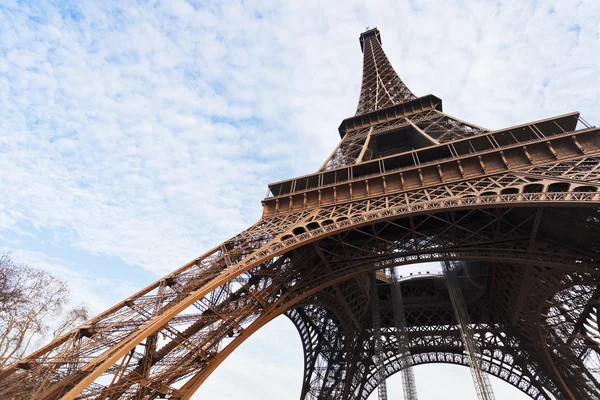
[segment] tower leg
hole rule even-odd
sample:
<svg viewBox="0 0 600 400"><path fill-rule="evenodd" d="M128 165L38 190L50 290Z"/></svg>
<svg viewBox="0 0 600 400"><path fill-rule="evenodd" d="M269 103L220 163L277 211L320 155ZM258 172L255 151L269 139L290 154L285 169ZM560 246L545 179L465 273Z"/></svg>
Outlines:
<svg viewBox="0 0 600 400"><path fill-rule="evenodd" d="M334 314L329 310L323 307L309 305L289 311L287 315L296 326L300 334L304 350L304 374L300 400L306 400L339 399L343 391L344 379L346 375L346 364L345 359L346 351L343 331Z"/></svg>
<svg viewBox="0 0 600 400"><path fill-rule="evenodd" d="M394 319L398 344L398 348L401 359L401 363L405 364L401 372L404 400L418 400L416 384L412 367L412 361L410 357L408 337L407 334L407 326L401 288L400 283L397 278L394 268L390 268L390 273L392 280L392 297L394 313Z"/></svg>
<svg viewBox="0 0 600 400"><path fill-rule="evenodd" d="M470 325L469 317L463 297L456 280L455 271L452 267L452 263L448 262L444 262L443 267L452 306L459 328L464 347L467 354L473 379L477 394L479 400L495 400L495 399L488 376L482 371L481 364L481 353L475 343Z"/></svg>
<svg viewBox="0 0 600 400"><path fill-rule="evenodd" d="M383 349L382 348L381 316L380 312L378 291L377 286L377 282L374 272L369 275L371 283L371 307L373 328L374 350L375 348L374 361L376 370L378 373L378 396L379 400L387 400L387 390L386 381L387 375L385 370Z"/></svg>

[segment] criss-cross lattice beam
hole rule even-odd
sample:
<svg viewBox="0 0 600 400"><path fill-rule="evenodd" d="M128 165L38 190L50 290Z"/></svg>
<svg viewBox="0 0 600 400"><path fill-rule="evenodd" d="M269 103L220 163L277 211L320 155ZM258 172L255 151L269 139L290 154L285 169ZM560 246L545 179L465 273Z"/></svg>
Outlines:
<svg viewBox="0 0 600 400"><path fill-rule="evenodd" d="M392 296L394 319L397 336L398 348L400 356L404 358L405 367L401 370L404 400L418 400L418 394L412 366L410 362L409 341L407 335L407 325L403 300L403 296L400 283L397 278L395 268L389 268L391 278Z"/></svg>
<svg viewBox="0 0 600 400"><path fill-rule="evenodd" d="M321 306L309 305L290 310L287 314L299 331L304 350L305 364L304 379L300 399L305 400L317 400L333 398L340 395L343 389L342 385L345 377L345 339L336 317L331 311Z"/></svg>
<svg viewBox="0 0 600 400"><path fill-rule="evenodd" d="M453 310L457 320L463 343L470 367L477 394L479 400L496 400L488 377L484 372L481 366L481 351L477 346L473 338L473 333L470 325L471 323L462 294L459 290L455 275L457 271L450 262L443 262L444 275L446 279L447 287Z"/></svg>
<svg viewBox="0 0 600 400"><path fill-rule="evenodd" d="M161 348L150 373L150 383L146 384L139 376L140 360L145 356L134 351L131 362L120 363L120 359L106 371L111 380L115 375L123 393L136 393L142 384L154 393L162 391L175 394L179 390L172 386L176 381L200 370L212 370L220 358L219 343L229 335L245 337L249 322L277 307L300 289L299 283L316 288L326 281L334 282L348 276L361 268L373 268L373 262L378 262L379 268L385 268L398 262L414 262L439 259L450 256L482 259L510 254L513 260L532 258L538 263L553 262L563 257L566 270L586 271L586 264L575 260L569 255L535 246L533 251L529 250L529 239L518 229L523 219L516 216L512 224L506 214L483 208L476 212L463 210L459 214L443 213L385 220L369 230L361 228L366 221L362 218L356 229L335 231L319 246L328 257L330 272L323 270L319 255L310 247L294 250L289 257L275 257L260 266L227 279L227 285L216 286L214 291L187 304L198 308L197 322L176 330L170 325L162 330L172 342ZM180 276L164 277L164 294L150 288L140 295L125 302L123 307L101 320L92 321L66 338L77 346L66 347L63 354L23 364L17 377L33 376L26 371L46 374L51 385L54 370L76 370L91 362L97 353L120 342L132 331L137 334L141 327L147 330L147 318L152 323L151 311L159 300L163 305L161 317L206 282L206 276L213 276L209 267L206 274L193 275L189 269L183 269ZM245 260L250 255L234 247L240 243L238 239L225 247L229 260L225 259L223 248L218 249L224 268L234 260L233 255L238 254ZM322 220L330 219L333 211L349 218L348 209L338 208L325 214ZM537 237L543 238L547 221L544 214ZM291 243L295 243L302 238L311 238L312 234L298 233ZM309 215L309 225L319 220L319 214ZM344 266L343 259L354 258L354 266ZM387 261L381 259L382 243L386 246ZM313 265L315 269L307 270L298 267L298 261L303 265ZM351 226L352 218L339 222L344 226ZM502 229L502 241L497 242L499 225ZM101 390L94 386L89 386L90 394ZM464 228L464 234L454 235L454 230ZM362 213L361 206L355 205L353 212ZM488 222L495 221L502 215L502 224ZM279 224L287 222L279 218L272 222ZM6 385L2 390L7 391L16 386ZM270 224L263 224L259 229L268 229ZM77 358L69 358L71 352L78 354ZM81 379L81 375L72 375L71 379ZM18 381L20 388L26 387L22 380ZM126 356L133 348L129 348L121 357ZM376 204L371 203L370 207L376 210ZM46 369L43 363L51 360ZM196 268L200 261L188 268ZM261 240L259 235L251 240ZM392 205L389 201L381 206ZM378 235L385 240L376 239Z"/></svg>
<svg viewBox="0 0 600 400"><path fill-rule="evenodd" d="M394 70L383 50L381 46L381 39L379 31L375 28L362 34L360 38L361 45L363 52L363 76L359 101L357 108L356 115L357 115L383 108L409 100L415 99L416 97L401 80Z"/></svg>
<svg viewBox="0 0 600 400"><path fill-rule="evenodd" d="M381 320L379 302L379 298L377 286L377 280L374 273L370 273L369 277L371 284L371 304L372 326L374 348L373 361L376 369L379 373L377 391L378 389L378 400L388 400L387 392L386 377L384 361L383 346L381 336Z"/></svg>

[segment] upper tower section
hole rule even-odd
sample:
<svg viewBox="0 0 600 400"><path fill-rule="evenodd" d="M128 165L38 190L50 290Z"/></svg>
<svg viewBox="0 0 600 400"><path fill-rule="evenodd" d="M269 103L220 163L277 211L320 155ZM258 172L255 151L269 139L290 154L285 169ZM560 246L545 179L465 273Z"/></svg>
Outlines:
<svg viewBox="0 0 600 400"><path fill-rule="evenodd" d="M361 91L357 108L356 115L360 115L397 104L416 99L416 97L407 87L396 73L393 68L382 48L381 36L378 29L375 28L362 33L359 39L363 55L363 71Z"/></svg>

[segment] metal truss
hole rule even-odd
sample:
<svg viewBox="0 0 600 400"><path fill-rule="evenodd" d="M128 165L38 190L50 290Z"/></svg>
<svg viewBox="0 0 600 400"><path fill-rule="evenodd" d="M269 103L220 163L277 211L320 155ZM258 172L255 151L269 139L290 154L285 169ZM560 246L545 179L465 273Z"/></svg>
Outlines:
<svg viewBox="0 0 600 400"><path fill-rule="evenodd" d="M446 143L454 140L461 139L488 132L485 128L479 127L457 119L438 110L434 109L390 121L383 122L367 127L350 130L342 139L334 151L319 170L324 171L358 163L379 157L383 157L401 153L406 149L402 146L388 148L384 151L380 151L375 155L373 145L378 137L404 130L410 129L425 137L432 144Z"/></svg>
<svg viewBox="0 0 600 400"><path fill-rule="evenodd" d="M419 280L409 283L412 287L408 291L412 296L408 297L413 302L419 298L426 297L435 298L436 304L429 302L427 313L414 304L409 307L409 321L413 321L409 331L410 359L406 360L397 350L397 329L392 325L383 328L383 352L386 356L383 369L386 378L394 373L405 369L407 365L416 365L439 362L469 366L470 362L462 343L460 332L450 303L446 297L433 295L429 289L419 290ZM481 367L483 371L498 377L518 388L535 399L550 399L549 393L558 393L557 388L527 347L526 342L509 329L481 323L481 319L488 318L490 303L476 303L470 302L469 315L478 323L473 326L475 344L481 349ZM352 382L345 389L351 394L344 397L321 397L325 398L339 398L366 399L382 379L380 370L376 369L370 358L373 347L372 336L357 334L355 340L345 342L350 344L344 349L338 348L338 353L349 353L351 362L346 364L345 378L335 383L338 388L344 387L344 383ZM390 308L394 308L389 295L391 288L386 289L385 282L380 282L379 287L384 289L382 300L382 321L391 321ZM319 386L314 386L314 392L319 394ZM414 325L414 318L418 315L418 325ZM365 324L369 325L369 318L365 318ZM431 278L420 278L421 282ZM335 342L342 345L343 341L339 340ZM328 331L325 327L320 331ZM439 276L436 280L443 281ZM441 287L446 286L441 282ZM559 392L557 398L561 398Z"/></svg>
<svg viewBox="0 0 600 400"><path fill-rule="evenodd" d="M394 70L382 49L380 35L378 29L374 29L361 34L360 39L361 46L364 55L363 60L363 77L360 95L356 113L357 115L383 108L417 98L401 80Z"/></svg>
<svg viewBox="0 0 600 400"><path fill-rule="evenodd" d="M438 362L470 365L442 276L401 283L405 323L396 323L390 278L380 271L415 263L451 261L463 264L465 279L459 281L481 370L506 381L535 399L584 400L598 398L599 388L594 369L598 367L598 285L600 281L600 133L574 113L492 132L443 114L441 100L432 95L416 98L396 75L383 52L377 29L361 34L364 57L363 83L357 114L341 123L341 143L318 173L271 184L261 220L249 228L0 372L0 398L45 400L64 399L189 399L210 375L240 344L276 316L286 314L298 328L306 357L301 399L364 399L389 376L409 366ZM380 311L373 313L369 305L375 300ZM368 277L375 272L375 291Z"/></svg>
<svg viewBox="0 0 600 400"><path fill-rule="evenodd" d="M348 217L348 208L341 208L343 218L337 222L327 223L335 214L335 210L325 212L312 231L299 231L291 216L278 219L277 224L291 224L286 232L297 233L286 240L279 234L279 243L314 242L312 232L329 230L316 244L282 251L283 256L269 254L272 245L267 240L262 248L267 261L258 260L239 274L228 273L249 258L259 258L241 250L235 264L229 257L236 247L224 253L229 243L218 247L215 254L208 254L214 264L203 264L204 258L163 279L66 336L14 366L11 374L5 378L4 394L22 392L29 382L45 379L49 387L35 386L34 396L47 393L55 397L65 381L61 376L84 380L86 376L77 372L92 365L99 374L79 395L83 398L96 398L99 392L107 398L135 398L143 386L154 396L183 397L194 390L229 352L263 324L299 301L333 284L368 271L415 262L455 259L534 264L540 267L559 269L563 273L590 274L591 279L598 279L600 272L596 260L570 251L565 240L560 248L553 242L552 231L548 231L548 244L539 240L546 228L554 223L553 211L543 213L539 221L535 209L519 207L505 208L474 208L400 215L384 212L387 218L366 218L360 207L355 207L361 218ZM144 360L154 334L167 340L160 348L156 347L149 371ZM566 211L570 219L579 219L589 226L588 237L593 238L598 227L588 214L583 217ZM99 360L118 350L126 349L114 357L117 361L107 368ZM199 288L220 279L225 282L203 296ZM172 384L191 377L181 389ZM319 220L314 213L305 227ZM356 312L344 320L360 319ZM100 383L103 376L109 377L108 385ZM148 383L143 380L144 367L147 371ZM135 346L122 346L131 340ZM149 334L138 340L140 332ZM229 336L234 340L225 345ZM406 320L411 321L410 311Z"/></svg>
<svg viewBox="0 0 600 400"><path fill-rule="evenodd" d="M404 400L418 400L418 395L412 366L409 362L410 351L409 350L409 344L407 332L407 325L403 297L400 283L397 278L395 268L389 268L391 280L391 296L394 315L394 325L396 329L399 355L407 358L404 361L405 365L401 372L403 389Z"/></svg>
<svg viewBox="0 0 600 400"><path fill-rule="evenodd" d="M452 306L461 336L470 368L476 391L479 400L496 400L488 377L482 370L481 365L481 351L476 344L474 338L474 333L471 328L471 324L463 296L458 285L456 275L458 268L454 267L451 262L445 261L443 264L444 275L447 285L448 292Z"/></svg>
<svg viewBox="0 0 600 400"><path fill-rule="evenodd" d="M379 400L387 400L387 389L384 365L384 359L381 328L381 314L379 304L379 297L377 287L377 280L373 271L369 275L371 283L371 303L372 325L373 349L374 349L373 358L373 363L378 374L378 383L377 387Z"/></svg>
<svg viewBox="0 0 600 400"><path fill-rule="evenodd" d="M341 394L340 384L345 378L346 355L344 351L345 337L335 314L327 308L313 305L291 310L286 314L296 326L300 334L304 348L304 377L301 395L301 399L313 399L317 400L333 398L339 398Z"/></svg>

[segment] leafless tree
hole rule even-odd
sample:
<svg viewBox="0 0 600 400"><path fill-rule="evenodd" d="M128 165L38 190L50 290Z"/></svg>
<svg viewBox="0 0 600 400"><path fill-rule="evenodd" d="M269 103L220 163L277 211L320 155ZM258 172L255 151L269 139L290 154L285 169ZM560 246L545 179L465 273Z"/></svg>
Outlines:
<svg viewBox="0 0 600 400"><path fill-rule="evenodd" d="M54 328L54 337L58 336L88 318L88 311L84 306L75 307L64 314L64 308L67 303L69 290L65 281L45 271L15 263L8 254L1 254L0 259L0 368L5 366L21 358L34 346L41 343Z"/></svg>
<svg viewBox="0 0 600 400"><path fill-rule="evenodd" d="M53 337L56 338L62 335L70 330L74 327L81 324L89 318L89 313L87 307L80 305L69 310L66 314L58 327L54 330Z"/></svg>

